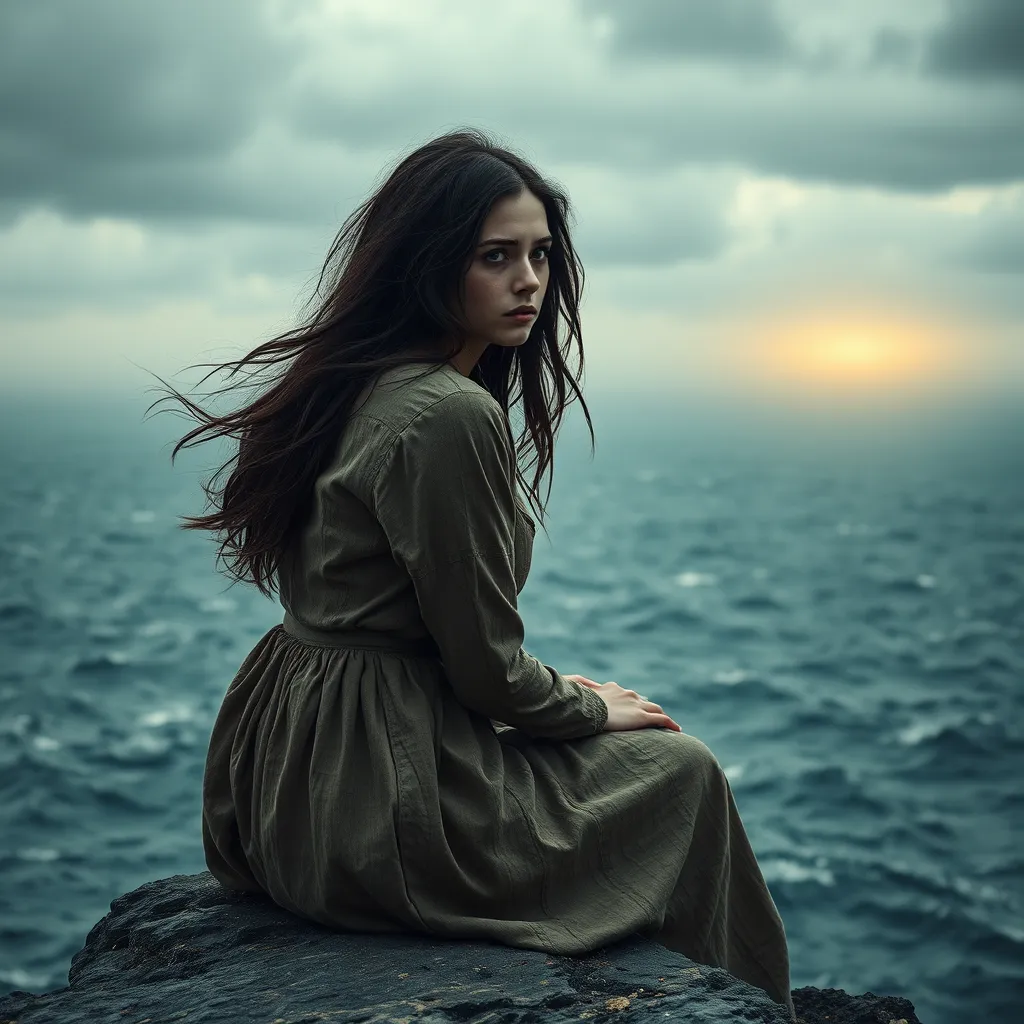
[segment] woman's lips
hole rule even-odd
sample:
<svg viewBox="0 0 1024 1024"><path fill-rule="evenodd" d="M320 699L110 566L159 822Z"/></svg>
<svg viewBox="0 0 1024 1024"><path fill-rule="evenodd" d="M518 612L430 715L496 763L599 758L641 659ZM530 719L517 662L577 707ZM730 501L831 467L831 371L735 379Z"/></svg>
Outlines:
<svg viewBox="0 0 1024 1024"><path fill-rule="evenodd" d="M532 313L523 313L513 314L505 314L506 317L520 323L527 323L535 318L536 314Z"/></svg>

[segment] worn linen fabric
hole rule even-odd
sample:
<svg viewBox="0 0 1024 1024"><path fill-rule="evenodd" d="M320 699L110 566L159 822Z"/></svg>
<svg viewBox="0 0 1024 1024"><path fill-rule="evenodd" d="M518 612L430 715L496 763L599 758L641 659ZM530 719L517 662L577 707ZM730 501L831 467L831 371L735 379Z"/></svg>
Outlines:
<svg viewBox="0 0 1024 1024"><path fill-rule="evenodd" d="M503 410L482 385L447 365L422 377L424 365L408 364L385 374L364 393L318 480L309 521L278 576L285 620L258 641L231 683L213 727L203 785L202 833L208 869L228 888L262 891L295 914L341 929L419 932L492 941L554 953L578 956L638 930L700 962L722 966L790 1006L788 956L783 926L744 833L725 774L708 748L694 737L661 728L605 733L605 702L526 652L517 598L530 569L534 525L515 489L512 437Z"/></svg>

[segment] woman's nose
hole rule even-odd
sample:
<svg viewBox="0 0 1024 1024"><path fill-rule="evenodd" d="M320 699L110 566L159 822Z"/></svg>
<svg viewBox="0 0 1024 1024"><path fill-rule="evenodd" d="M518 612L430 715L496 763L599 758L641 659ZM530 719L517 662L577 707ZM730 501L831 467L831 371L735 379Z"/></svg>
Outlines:
<svg viewBox="0 0 1024 1024"><path fill-rule="evenodd" d="M517 282L518 286L517 290L524 290L535 291L540 285L540 281L531 265L527 264L520 274Z"/></svg>

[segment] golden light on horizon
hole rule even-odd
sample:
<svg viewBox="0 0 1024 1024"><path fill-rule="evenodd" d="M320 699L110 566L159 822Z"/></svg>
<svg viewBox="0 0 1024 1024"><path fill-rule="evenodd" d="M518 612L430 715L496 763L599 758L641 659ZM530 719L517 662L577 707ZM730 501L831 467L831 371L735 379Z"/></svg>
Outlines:
<svg viewBox="0 0 1024 1024"><path fill-rule="evenodd" d="M852 394L891 389L910 389L949 380L956 361L948 339L939 328L887 319L872 319L832 316L774 327L763 332L755 349L753 370L764 383L804 385L810 390Z"/></svg>

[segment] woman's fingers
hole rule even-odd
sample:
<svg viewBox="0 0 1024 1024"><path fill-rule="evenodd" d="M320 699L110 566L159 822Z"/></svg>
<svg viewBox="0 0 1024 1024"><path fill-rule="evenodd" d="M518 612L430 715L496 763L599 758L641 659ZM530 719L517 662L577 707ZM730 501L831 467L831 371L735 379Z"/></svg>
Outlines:
<svg viewBox="0 0 1024 1024"><path fill-rule="evenodd" d="M681 727L669 716L665 713L660 705L654 703L641 698L646 705L647 713L657 720L656 724L671 729L671 730L681 732Z"/></svg>
<svg viewBox="0 0 1024 1024"><path fill-rule="evenodd" d="M656 712L652 712L660 724L675 731L682 731L680 726L668 715L664 713L660 707L658 707Z"/></svg>
<svg viewBox="0 0 1024 1024"><path fill-rule="evenodd" d="M681 731L681 728L673 719L658 708L657 711L648 712L654 720L651 724L668 728L674 731Z"/></svg>
<svg viewBox="0 0 1024 1024"><path fill-rule="evenodd" d="M564 678L584 686L599 690L608 685L614 685L617 689L618 699L624 696L630 697L636 702L634 706L641 705L645 718L642 724L634 724L625 728L663 727L678 732L682 731L681 727L665 713L660 705L651 701L645 696L631 690L622 690L613 680L609 683L601 683L578 674L563 674ZM624 728L622 725L612 726L612 730Z"/></svg>

